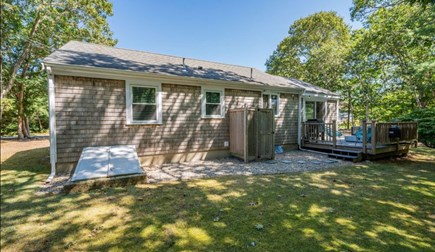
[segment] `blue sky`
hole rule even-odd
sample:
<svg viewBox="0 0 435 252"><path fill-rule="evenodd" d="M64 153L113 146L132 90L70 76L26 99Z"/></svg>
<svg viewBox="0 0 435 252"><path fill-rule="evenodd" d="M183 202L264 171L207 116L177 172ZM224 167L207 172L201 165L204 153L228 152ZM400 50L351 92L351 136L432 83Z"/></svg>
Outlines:
<svg viewBox="0 0 435 252"><path fill-rule="evenodd" d="M346 22L354 28L361 27L355 23L351 24L349 10L352 5L352 0L296 0L290 1L272 0L149 0L112 0L114 16L109 18L109 23L118 42L117 47L140 50L158 53L213 61L253 67L264 70L266 61L278 44L287 34L289 26L296 20L320 11L334 11L344 18Z"/></svg>

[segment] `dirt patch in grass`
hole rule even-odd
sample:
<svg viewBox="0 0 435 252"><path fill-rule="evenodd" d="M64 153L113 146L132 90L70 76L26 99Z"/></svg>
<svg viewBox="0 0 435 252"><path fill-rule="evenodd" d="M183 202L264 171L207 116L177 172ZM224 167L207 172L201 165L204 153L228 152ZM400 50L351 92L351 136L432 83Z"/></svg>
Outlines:
<svg viewBox="0 0 435 252"><path fill-rule="evenodd" d="M0 140L1 146L1 162L2 162L14 155L27 151L32 150L43 148L47 149L48 151L49 144L49 140L47 139L31 139L27 140L20 141L16 140ZM40 157L43 158L49 158L49 156L45 157Z"/></svg>

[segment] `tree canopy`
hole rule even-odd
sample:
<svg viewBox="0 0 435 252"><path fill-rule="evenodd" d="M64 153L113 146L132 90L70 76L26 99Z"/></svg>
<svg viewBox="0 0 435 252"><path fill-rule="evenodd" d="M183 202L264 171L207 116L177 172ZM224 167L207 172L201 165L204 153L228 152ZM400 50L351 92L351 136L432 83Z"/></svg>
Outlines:
<svg viewBox="0 0 435 252"><path fill-rule="evenodd" d="M2 88L1 92L2 102L2 112L16 117L16 121L8 116L3 122L13 121L18 127L18 133L19 137L29 136L29 120L39 109L32 108L35 102L46 108L47 104L46 92L34 92L34 90L44 90L36 86L46 87L46 80L41 64L42 59L70 40L78 40L98 43L113 46L117 41L112 38L112 33L107 22L107 17L112 15L112 4L105 0L6 0L1 2L2 21L0 25L1 31L1 46Z"/></svg>
<svg viewBox="0 0 435 252"><path fill-rule="evenodd" d="M343 100L342 105L357 118L390 120L409 113L415 109L433 108L435 104L435 21L435 8L432 1L420 0L354 0L354 5L351 9L352 18L361 21L364 27L357 30L350 31L342 19L332 12L320 12L296 21L290 26L289 34L278 46L266 63L268 72L282 76L299 78L306 81L341 93Z"/></svg>
<svg viewBox="0 0 435 252"><path fill-rule="evenodd" d="M309 82L311 82L328 89L337 90L342 83L342 77L344 69L344 58L347 54L347 50L350 39L350 30L342 18L338 16L335 12L320 12L295 21L289 28L288 36L281 41L266 63L268 73L296 78Z"/></svg>

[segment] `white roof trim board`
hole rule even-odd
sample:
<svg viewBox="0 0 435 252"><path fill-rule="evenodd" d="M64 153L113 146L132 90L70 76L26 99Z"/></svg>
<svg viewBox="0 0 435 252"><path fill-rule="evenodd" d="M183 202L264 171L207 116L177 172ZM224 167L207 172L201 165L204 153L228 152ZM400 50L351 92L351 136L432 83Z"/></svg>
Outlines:
<svg viewBox="0 0 435 252"><path fill-rule="evenodd" d="M259 86L290 89L339 97L337 94L330 91L302 81L290 78L286 78L269 74L254 68L187 58L126 49L121 49L107 46L75 41L70 41L43 60L44 64L53 66L60 65L65 66L86 67L130 71L144 73L150 73L171 76L189 77L238 83L251 84Z"/></svg>

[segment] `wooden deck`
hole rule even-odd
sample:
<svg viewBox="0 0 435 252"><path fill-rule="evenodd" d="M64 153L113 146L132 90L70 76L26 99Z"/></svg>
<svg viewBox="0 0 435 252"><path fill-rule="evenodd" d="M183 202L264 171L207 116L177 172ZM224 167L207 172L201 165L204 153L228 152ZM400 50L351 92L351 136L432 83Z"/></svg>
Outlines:
<svg viewBox="0 0 435 252"><path fill-rule="evenodd" d="M361 133L355 142L346 141L346 135L337 130L336 123L321 123L309 122L303 123L303 132L301 142L302 148L315 150L330 153L330 157L349 159L356 161L367 159L375 159L384 157L405 155L408 153L410 146L417 142L417 123L411 122L381 123L374 121L370 123L363 121L360 131ZM377 129L372 131L371 129Z"/></svg>

